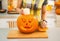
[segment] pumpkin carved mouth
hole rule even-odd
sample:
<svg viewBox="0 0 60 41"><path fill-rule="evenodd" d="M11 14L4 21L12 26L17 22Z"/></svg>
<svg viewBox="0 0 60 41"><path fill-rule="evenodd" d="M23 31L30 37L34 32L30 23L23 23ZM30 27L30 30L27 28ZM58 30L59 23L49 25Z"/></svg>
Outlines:
<svg viewBox="0 0 60 41"><path fill-rule="evenodd" d="M32 27L25 27L23 28L29 29Z"/></svg>

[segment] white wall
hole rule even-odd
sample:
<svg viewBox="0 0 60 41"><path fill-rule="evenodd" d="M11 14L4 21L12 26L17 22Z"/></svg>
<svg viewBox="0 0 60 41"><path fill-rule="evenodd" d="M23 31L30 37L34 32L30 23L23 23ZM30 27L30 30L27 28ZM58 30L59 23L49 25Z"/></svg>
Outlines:
<svg viewBox="0 0 60 41"><path fill-rule="evenodd" d="M2 0L2 6L5 10L6 8L7 10L8 0Z"/></svg>
<svg viewBox="0 0 60 41"><path fill-rule="evenodd" d="M16 21L18 19L11 19L4 18L0 19L0 28L9 28L9 23L7 22L12 21Z"/></svg>

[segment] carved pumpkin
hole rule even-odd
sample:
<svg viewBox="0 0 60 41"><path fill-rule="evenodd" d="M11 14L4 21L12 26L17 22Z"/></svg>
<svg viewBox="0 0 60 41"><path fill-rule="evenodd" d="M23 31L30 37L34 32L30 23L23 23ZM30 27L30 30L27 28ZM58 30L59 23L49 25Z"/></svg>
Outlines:
<svg viewBox="0 0 60 41"><path fill-rule="evenodd" d="M31 15L22 15L18 17L17 21L17 25L20 32L27 33L31 33L37 30L38 26L38 21Z"/></svg>
<svg viewBox="0 0 60 41"><path fill-rule="evenodd" d="M60 8L57 8L55 11L57 15L60 15Z"/></svg>

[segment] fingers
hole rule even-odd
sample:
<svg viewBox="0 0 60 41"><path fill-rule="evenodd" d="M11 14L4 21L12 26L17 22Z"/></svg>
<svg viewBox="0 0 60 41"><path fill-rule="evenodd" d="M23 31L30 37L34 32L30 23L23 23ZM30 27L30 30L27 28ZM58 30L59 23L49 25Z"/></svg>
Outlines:
<svg viewBox="0 0 60 41"><path fill-rule="evenodd" d="M18 12L20 14L24 14L23 9L17 8L16 7L16 12Z"/></svg>
<svg viewBox="0 0 60 41"><path fill-rule="evenodd" d="M42 23L41 21L41 27L44 28L46 27L47 23L43 21Z"/></svg>
<svg viewBox="0 0 60 41"><path fill-rule="evenodd" d="M16 8L16 12L18 12L20 14L21 13L21 9L20 8Z"/></svg>

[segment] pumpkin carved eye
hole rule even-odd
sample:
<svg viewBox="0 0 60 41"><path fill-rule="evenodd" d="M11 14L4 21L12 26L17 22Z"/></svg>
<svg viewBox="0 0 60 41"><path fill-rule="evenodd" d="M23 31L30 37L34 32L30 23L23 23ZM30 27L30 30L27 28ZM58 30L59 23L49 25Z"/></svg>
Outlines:
<svg viewBox="0 0 60 41"><path fill-rule="evenodd" d="M26 20L22 18L22 22L24 22L25 24Z"/></svg>
<svg viewBox="0 0 60 41"><path fill-rule="evenodd" d="M30 23L34 20L32 18L27 21Z"/></svg>

